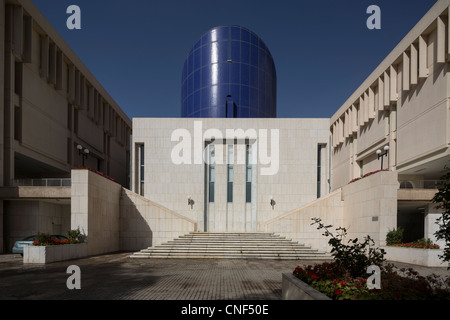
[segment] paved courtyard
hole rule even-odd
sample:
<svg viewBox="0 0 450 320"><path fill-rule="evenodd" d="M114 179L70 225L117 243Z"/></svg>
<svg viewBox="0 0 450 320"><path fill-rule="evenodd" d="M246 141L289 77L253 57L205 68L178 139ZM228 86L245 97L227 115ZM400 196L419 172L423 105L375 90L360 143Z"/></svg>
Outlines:
<svg viewBox="0 0 450 320"><path fill-rule="evenodd" d="M117 253L77 260L50 264L45 266L31 265L23 265L20 255L0 255L0 300L191 300L281 300L281 273L292 272L297 265L314 264L312 260L287 260L283 261L271 260L192 259L129 259L129 253ZM81 290L69 290L65 284L69 276L66 272L69 265L78 265L81 271ZM423 275L432 273L450 275L446 268L427 268L412 266Z"/></svg>
<svg viewBox="0 0 450 320"><path fill-rule="evenodd" d="M281 273L290 272L302 261L203 259L128 259L129 253L119 253L66 262L55 263L44 266L30 265L23 265L21 257L12 255L0 256L0 299L33 299L46 300L50 299L67 300L77 299L88 300L227 300L281 300ZM81 290L68 290L66 284L68 278L67 269L69 265L78 265L81 271Z"/></svg>

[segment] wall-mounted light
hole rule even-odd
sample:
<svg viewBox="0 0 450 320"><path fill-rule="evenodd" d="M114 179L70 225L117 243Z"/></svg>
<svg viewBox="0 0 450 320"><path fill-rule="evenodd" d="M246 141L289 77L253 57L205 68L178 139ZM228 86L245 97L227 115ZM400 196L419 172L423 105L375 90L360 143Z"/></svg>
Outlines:
<svg viewBox="0 0 450 320"><path fill-rule="evenodd" d="M381 170L383 170L383 159L385 155L387 157L389 150L389 146L385 146L384 149L384 154L380 149L376 151L377 157L378 155L378 159L379 161L381 157Z"/></svg>
<svg viewBox="0 0 450 320"><path fill-rule="evenodd" d="M79 152L79 155L83 156L82 157L82 166L86 165L85 164L85 159L87 159L90 152L89 149L82 147L84 146L78 145L77 144L77 148Z"/></svg>
<svg viewBox="0 0 450 320"><path fill-rule="evenodd" d="M191 206L191 210L193 206L194 204L194 200L190 197L192 196L188 196L188 205Z"/></svg>
<svg viewBox="0 0 450 320"><path fill-rule="evenodd" d="M273 209L276 203L272 196L270 198L270 205L272 206L272 210Z"/></svg>

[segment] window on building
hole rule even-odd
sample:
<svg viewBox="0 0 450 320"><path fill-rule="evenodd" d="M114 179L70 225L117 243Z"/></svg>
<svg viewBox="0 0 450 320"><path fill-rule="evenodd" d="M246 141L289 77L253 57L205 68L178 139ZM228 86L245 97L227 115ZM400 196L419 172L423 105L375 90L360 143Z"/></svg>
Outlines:
<svg viewBox="0 0 450 320"><path fill-rule="evenodd" d="M14 139L20 142L22 141L22 108L15 106L14 109Z"/></svg>
<svg viewBox="0 0 450 320"><path fill-rule="evenodd" d="M74 110L73 119L74 117L73 123L74 133L77 134L78 134L78 109L76 108L72 109Z"/></svg>
<svg viewBox="0 0 450 320"><path fill-rule="evenodd" d="M72 141L69 137L67 140L67 162L70 166L72 163L72 147L73 149L72 142Z"/></svg>
<svg viewBox="0 0 450 320"><path fill-rule="evenodd" d="M70 92L70 67L66 62L66 93L69 94Z"/></svg>
<svg viewBox="0 0 450 320"><path fill-rule="evenodd" d="M41 34L39 37L39 69L41 73L43 72L44 68L44 38Z"/></svg>
<svg viewBox="0 0 450 320"><path fill-rule="evenodd" d="M214 145L210 145L209 150L210 150L209 161L209 172L208 176L209 182L209 201L210 203L214 203L215 199L214 194L215 196L215 147Z"/></svg>
<svg viewBox="0 0 450 320"><path fill-rule="evenodd" d="M14 91L18 96L22 95L22 88L23 70L23 66L21 62L15 62L14 75Z"/></svg>
<svg viewBox="0 0 450 320"><path fill-rule="evenodd" d="M63 86L63 55L61 51L59 50L57 50L56 59L56 89L58 90L62 90Z"/></svg>
<svg viewBox="0 0 450 320"><path fill-rule="evenodd" d="M252 187L252 158L251 147L250 145L246 145L246 203L251 203L252 199L251 191Z"/></svg>
<svg viewBox="0 0 450 320"><path fill-rule="evenodd" d="M228 149L227 168L227 202L231 203L232 201L233 203L233 195L234 167L233 168L234 160L234 145L228 145Z"/></svg>
<svg viewBox="0 0 450 320"><path fill-rule="evenodd" d="M321 180L322 174L322 151L323 145L318 144L317 159L317 198L320 198L321 196L321 186L322 178Z"/></svg>
<svg viewBox="0 0 450 320"><path fill-rule="evenodd" d="M139 144L137 150L138 148L138 193L142 196L144 196L145 174L145 148L144 144Z"/></svg>
<svg viewBox="0 0 450 320"><path fill-rule="evenodd" d="M67 127L70 131L72 128L72 106L69 102L67 110Z"/></svg>

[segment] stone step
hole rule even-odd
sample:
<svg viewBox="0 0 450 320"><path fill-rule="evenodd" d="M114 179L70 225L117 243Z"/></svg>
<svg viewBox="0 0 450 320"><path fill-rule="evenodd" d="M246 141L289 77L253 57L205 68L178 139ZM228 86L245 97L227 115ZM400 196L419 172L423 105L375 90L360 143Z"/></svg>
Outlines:
<svg viewBox="0 0 450 320"><path fill-rule="evenodd" d="M193 245L185 244L161 244L152 248L232 248L230 249L237 248L243 248L254 249L259 250L267 248L271 250L280 249L309 249L311 248L306 246L300 245L291 244L283 245L276 244L270 245L256 245L240 244L228 245L206 244L191 244Z"/></svg>
<svg viewBox="0 0 450 320"><path fill-rule="evenodd" d="M293 241L272 233L197 233L183 235L175 239L154 247L147 248L133 254L130 258L196 258L253 259L331 259L330 255L321 252Z"/></svg>
<svg viewBox="0 0 450 320"><path fill-rule="evenodd" d="M178 245L185 244L189 245L198 244L216 244L220 245L231 244L239 244L241 243L258 245L257 244L265 245L276 244L286 245L293 244L298 244L297 242L289 241L238 241L238 240L220 241L215 240L209 241L188 241L175 240L166 242L168 244Z"/></svg>
<svg viewBox="0 0 450 320"><path fill-rule="evenodd" d="M201 259L208 258L236 259L252 259L256 258L273 259L297 259L295 260L304 259L329 260L330 256L323 254L318 253L312 254L285 254L275 253L271 254L267 253L257 253L252 254L250 253L240 254L212 253L205 254L199 253L162 253L157 252L148 254L142 253L136 253L131 256L131 258L145 259L152 258L197 258Z"/></svg>
<svg viewBox="0 0 450 320"><path fill-rule="evenodd" d="M285 253L293 253L297 254L306 253L317 253L317 250L311 249L291 249L281 248L276 250L270 249L249 249L243 248L239 249L233 248L185 248L187 249L179 248L152 248L150 249L145 249L140 251L141 253L166 252L190 252L211 253L220 252L251 253L278 253L276 252Z"/></svg>

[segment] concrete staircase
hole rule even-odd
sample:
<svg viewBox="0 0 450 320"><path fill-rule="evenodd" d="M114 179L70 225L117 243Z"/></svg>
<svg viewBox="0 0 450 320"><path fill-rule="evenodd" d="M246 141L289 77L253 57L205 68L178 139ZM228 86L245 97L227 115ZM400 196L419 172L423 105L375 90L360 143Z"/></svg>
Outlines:
<svg viewBox="0 0 450 320"><path fill-rule="evenodd" d="M316 250L272 233L190 233L161 245L142 250L131 255L130 258L197 258L201 259L205 258L254 259L271 259L282 260L293 259L298 260L302 259L317 260L331 260L331 255Z"/></svg>

